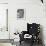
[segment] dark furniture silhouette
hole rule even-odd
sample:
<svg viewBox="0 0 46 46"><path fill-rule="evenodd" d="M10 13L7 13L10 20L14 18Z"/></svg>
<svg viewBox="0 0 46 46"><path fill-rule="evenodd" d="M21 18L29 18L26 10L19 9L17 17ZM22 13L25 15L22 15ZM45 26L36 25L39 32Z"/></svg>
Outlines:
<svg viewBox="0 0 46 46"><path fill-rule="evenodd" d="M34 42L38 43L39 44L40 39L39 38L40 28L40 24L33 23L31 24L27 23L27 31L23 31L21 32L23 33L19 34L20 38L20 45L22 41L28 42L29 43L30 41L31 45L32 46ZM27 34L28 34L32 36L31 38L26 38L25 40L24 35Z"/></svg>

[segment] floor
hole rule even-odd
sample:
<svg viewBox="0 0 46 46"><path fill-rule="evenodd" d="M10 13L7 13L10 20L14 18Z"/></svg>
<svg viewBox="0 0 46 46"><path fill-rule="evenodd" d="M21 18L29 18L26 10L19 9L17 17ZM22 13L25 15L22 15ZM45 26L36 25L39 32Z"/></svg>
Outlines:
<svg viewBox="0 0 46 46"><path fill-rule="evenodd" d="M18 46L32 46L30 44L24 42L23 41L21 45ZM44 46L41 44L35 44L33 46Z"/></svg>
<svg viewBox="0 0 46 46"><path fill-rule="evenodd" d="M12 43L0 43L0 46L17 46L15 45L10 44ZM24 41L21 45L17 45L18 46L30 46L30 44L26 44ZM43 46L41 45L32 45L35 46Z"/></svg>
<svg viewBox="0 0 46 46"><path fill-rule="evenodd" d="M10 43L0 43L0 46L17 46L15 45L19 46L31 46L30 44L32 43L26 42L23 41L22 43L21 41L21 45L20 44L19 42L17 42L13 45ZM35 46L43 46L40 44L41 45L36 44L32 45Z"/></svg>
<svg viewBox="0 0 46 46"><path fill-rule="evenodd" d="M0 43L0 46L12 46L11 43Z"/></svg>

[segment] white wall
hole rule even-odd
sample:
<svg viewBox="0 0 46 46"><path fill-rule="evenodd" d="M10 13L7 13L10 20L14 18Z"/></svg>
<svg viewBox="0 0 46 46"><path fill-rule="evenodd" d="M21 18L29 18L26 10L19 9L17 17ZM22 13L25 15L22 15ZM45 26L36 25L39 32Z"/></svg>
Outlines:
<svg viewBox="0 0 46 46"><path fill-rule="evenodd" d="M5 17L6 17L6 10L8 8L8 5L7 4L1 4L1 3L8 3L8 0L0 0L0 27L2 27L7 24L5 23L6 21L5 20L7 19ZM2 31L2 32L0 31L0 39L9 39L9 32L6 31ZM0 43L0 46L12 46L11 43ZM2 20L3 18L5 18L4 21ZM1 21L3 21L3 23L1 23ZM2 19L1 16L2 16ZM3 25L2 24L3 24ZM2 25L2 26L1 25Z"/></svg>
<svg viewBox="0 0 46 46"><path fill-rule="evenodd" d="M7 14L8 4L0 4L0 39L9 39L9 33L10 32L6 31L7 25Z"/></svg>
<svg viewBox="0 0 46 46"><path fill-rule="evenodd" d="M8 0L0 0L0 3L8 3Z"/></svg>

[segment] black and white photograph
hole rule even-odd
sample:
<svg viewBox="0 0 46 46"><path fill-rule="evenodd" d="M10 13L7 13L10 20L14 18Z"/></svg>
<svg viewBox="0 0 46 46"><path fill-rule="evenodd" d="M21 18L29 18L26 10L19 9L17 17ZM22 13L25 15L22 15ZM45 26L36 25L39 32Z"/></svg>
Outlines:
<svg viewBox="0 0 46 46"><path fill-rule="evenodd" d="M0 46L46 46L46 0L0 0Z"/></svg>
<svg viewBox="0 0 46 46"><path fill-rule="evenodd" d="M17 18L24 18L24 9L18 9L17 12Z"/></svg>
<svg viewBox="0 0 46 46"><path fill-rule="evenodd" d="M26 9L17 9L17 20L25 20L26 19L25 10Z"/></svg>

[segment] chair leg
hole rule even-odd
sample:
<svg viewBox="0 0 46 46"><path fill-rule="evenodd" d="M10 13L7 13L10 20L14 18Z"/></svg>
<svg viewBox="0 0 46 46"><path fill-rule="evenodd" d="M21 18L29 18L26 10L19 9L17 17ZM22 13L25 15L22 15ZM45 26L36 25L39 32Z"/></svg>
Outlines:
<svg viewBox="0 0 46 46"><path fill-rule="evenodd" d="M33 46L33 42L34 43L33 41L30 46Z"/></svg>
<svg viewBox="0 0 46 46"><path fill-rule="evenodd" d="M33 46L34 42L32 38L31 43L31 45L29 46Z"/></svg>
<svg viewBox="0 0 46 46"><path fill-rule="evenodd" d="M21 42L20 40L20 44L21 46Z"/></svg>

